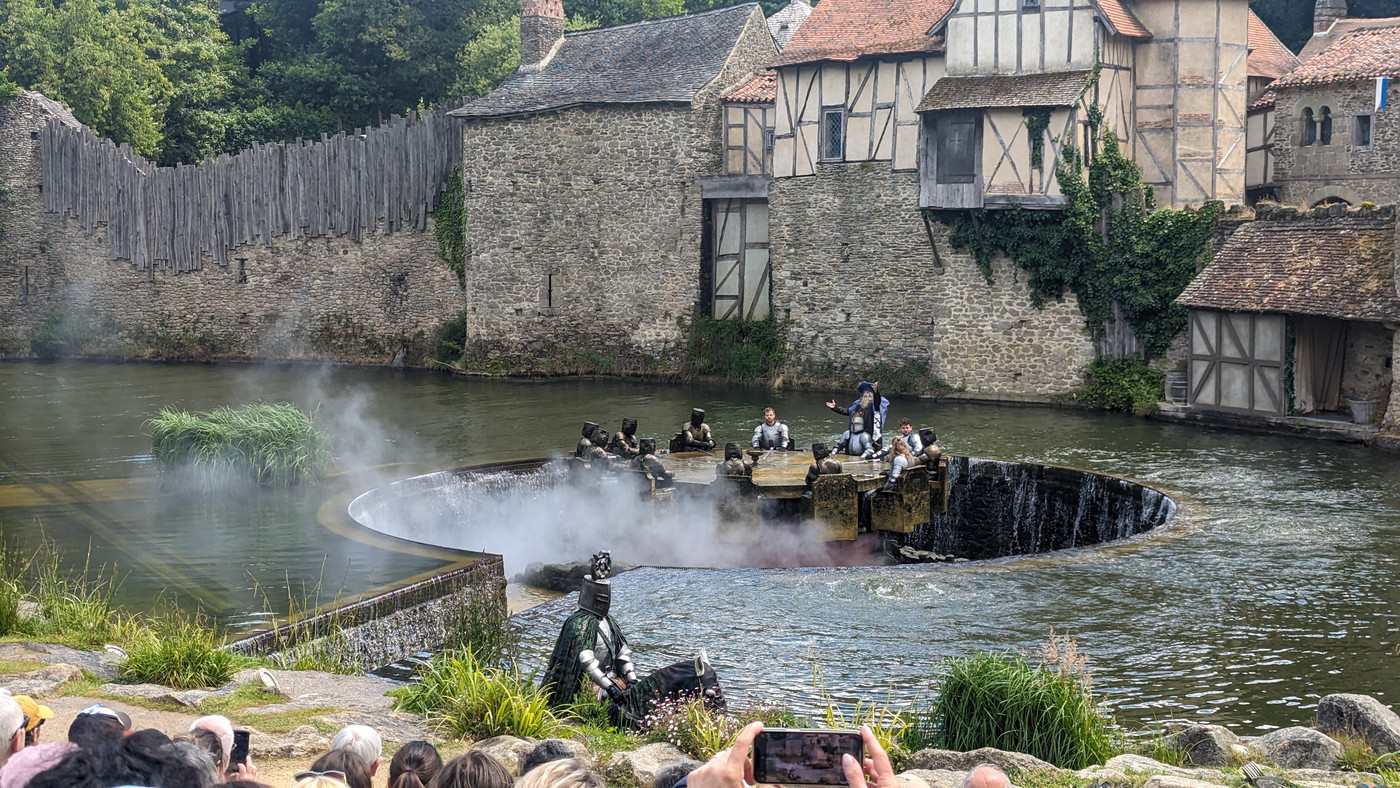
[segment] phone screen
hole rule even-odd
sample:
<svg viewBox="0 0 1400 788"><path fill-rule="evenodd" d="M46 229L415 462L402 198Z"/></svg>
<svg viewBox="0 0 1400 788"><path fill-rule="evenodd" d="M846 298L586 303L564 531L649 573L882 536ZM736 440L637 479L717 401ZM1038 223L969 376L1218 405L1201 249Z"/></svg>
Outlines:
<svg viewBox="0 0 1400 788"><path fill-rule="evenodd" d="M227 767L227 773L236 773L239 765L244 764L249 754L249 748L250 732L246 730L235 730L233 743Z"/></svg>
<svg viewBox="0 0 1400 788"><path fill-rule="evenodd" d="M861 763L863 756L863 742L858 731L825 730L770 729L761 732L754 743L754 777L756 783L799 785L845 785L846 781L842 764L842 754L849 753Z"/></svg>

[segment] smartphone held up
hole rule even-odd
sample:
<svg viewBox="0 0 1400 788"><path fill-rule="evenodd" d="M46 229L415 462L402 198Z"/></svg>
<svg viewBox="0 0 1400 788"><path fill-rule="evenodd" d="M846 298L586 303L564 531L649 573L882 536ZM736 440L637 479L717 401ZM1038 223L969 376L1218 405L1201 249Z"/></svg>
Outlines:
<svg viewBox="0 0 1400 788"><path fill-rule="evenodd" d="M844 754L850 754L861 764L864 757L864 745L860 732L852 730L819 730L774 728L763 730L754 741L753 750L754 780L758 784L837 786L847 784L841 759Z"/></svg>

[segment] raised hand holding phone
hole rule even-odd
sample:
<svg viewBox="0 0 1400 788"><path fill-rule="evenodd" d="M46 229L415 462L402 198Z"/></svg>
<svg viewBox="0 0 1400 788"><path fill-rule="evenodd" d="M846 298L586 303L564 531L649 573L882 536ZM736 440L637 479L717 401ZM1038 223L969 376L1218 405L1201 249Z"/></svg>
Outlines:
<svg viewBox="0 0 1400 788"><path fill-rule="evenodd" d="M896 788L898 783L888 755L868 726L862 725L859 730L869 757L865 758L863 764L859 764L850 755L843 756L843 767L848 785L854 788L865 788L872 784L878 788ZM867 775L872 782L867 783Z"/></svg>

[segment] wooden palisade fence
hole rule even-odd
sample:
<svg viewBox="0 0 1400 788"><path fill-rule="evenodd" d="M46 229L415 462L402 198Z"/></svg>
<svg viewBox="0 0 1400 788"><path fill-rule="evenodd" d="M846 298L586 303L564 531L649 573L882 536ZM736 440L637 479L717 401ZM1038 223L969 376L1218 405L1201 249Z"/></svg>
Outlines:
<svg viewBox="0 0 1400 788"><path fill-rule="evenodd" d="M358 241L368 232L392 233L410 226L422 231L461 154L461 122L447 115L450 105L407 117L393 116L379 127L307 142L259 144L234 156L220 155L194 166L158 167L109 140L97 137L88 127L49 122L42 134L44 209L75 218L86 231L105 224L112 258L129 261L140 271L170 270L179 273L202 269L202 255L210 255L220 265L228 265L228 251L245 244L270 244L273 237L345 237Z"/></svg>

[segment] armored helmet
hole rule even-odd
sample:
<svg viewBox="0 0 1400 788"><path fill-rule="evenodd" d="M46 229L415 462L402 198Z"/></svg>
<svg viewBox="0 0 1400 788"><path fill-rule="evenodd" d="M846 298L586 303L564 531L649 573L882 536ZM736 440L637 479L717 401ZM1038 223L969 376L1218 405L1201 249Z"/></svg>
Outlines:
<svg viewBox="0 0 1400 788"><path fill-rule="evenodd" d="M690 419L691 424L698 426L704 422L705 410L698 408L693 408Z"/></svg>
<svg viewBox="0 0 1400 788"><path fill-rule="evenodd" d="M851 433L860 433L864 431L864 417L859 415L854 415L851 419Z"/></svg>
<svg viewBox="0 0 1400 788"><path fill-rule="evenodd" d="M826 444L818 442L811 445L811 450L815 460L819 461L830 456L830 451Z"/></svg>
<svg viewBox="0 0 1400 788"><path fill-rule="evenodd" d="M590 439L595 443L601 445L606 444L608 437L606 431L600 426L595 424L593 434Z"/></svg>
<svg viewBox="0 0 1400 788"><path fill-rule="evenodd" d="M601 618L605 618L610 610L611 588L609 576L611 569L611 552L604 550L592 556L591 574L584 576L580 590L578 604L579 608Z"/></svg>
<svg viewBox="0 0 1400 788"><path fill-rule="evenodd" d="M725 453L724 455L726 460L739 459L742 457L742 451L740 445L737 443L730 442L725 444Z"/></svg>
<svg viewBox="0 0 1400 788"><path fill-rule="evenodd" d="M937 439L934 431L930 428L920 428L919 433L920 439L923 445L927 446L935 443Z"/></svg>
<svg viewBox="0 0 1400 788"><path fill-rule="evenodd" d="M656 442L654 438L641 438L639 448L642 455L654 454L656 450Z"/></svg>
<svg viewBox="0 0 1400 788"><path fill-rule="evenodd" d="M584 421L582 431L582 436L591 440L594 434L599 427L599 424L591 421Z"/></svg>
<svg viewBox="0 0 1400 788"><path fill-rule="evenodd" d="M628 417L622 419L621 433L630 437L635 434L637 426L637 419Z"/></svg>

